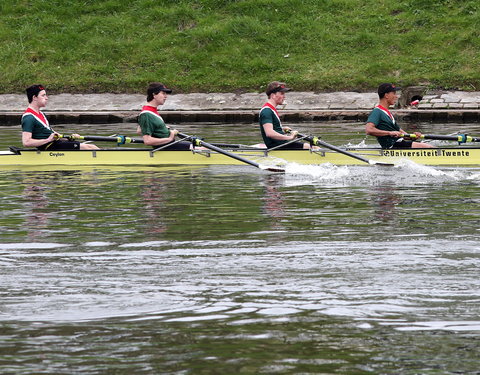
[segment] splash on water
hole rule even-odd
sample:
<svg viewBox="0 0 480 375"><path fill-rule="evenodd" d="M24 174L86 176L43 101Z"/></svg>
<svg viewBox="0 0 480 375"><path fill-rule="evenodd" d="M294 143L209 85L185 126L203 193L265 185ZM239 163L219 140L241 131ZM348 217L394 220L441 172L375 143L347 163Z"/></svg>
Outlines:
<svg viewBox="0 0 480 375"><path fill-rule="evenodd" d="M293 186L305 184L324 184L338 186L377 186L386 183L393 183L399 186L413 186L430 184L447 183L465 183L480 182L480 174L477 169L461 168L445 168L429 166L416 163L410 160L400 160L395 166L370 165L360 166L338 166L330 163L326 163L317 165L303 165L295 163L287 163L285 166L285 181L289 186Z"/></svg>
<svg viewBox="0 0 480 375"><path fill-rule="evenodd" d="M475 183L480 184L480 172L477 171L466 177L466 180L472 181L473 182L477 182Z"/></svg>
<svg viewBox="0 0 480 375"><path fill-rule="evenodd" d="M480 182L480 172L476 169L460 167L448 168L436 167L419 164L407 159L400 161L395 167L395 169L400 170L404 173L408 173L409 178L415 178L416 184L428 183L468 182Z"/></svg>
<svg viewBox="0 0 480 375"><path fill-rule="evenodd" d="M326 163L317 165L303 165L295 163L288 163L285 167L286 175L308 176L317 180L330 181L342 179L350 175L349 167L343 166L337 166L330 163Z"/></svg>
<svg viewBox="0 0 480 375"><path fill-rule="evenodd" d="M377 145L367 144L364 138L363 140L358 143L354 144L350 142L349 142L343 146L348 149L349 148L367 148L374 147Z"/></svg>
<svg viewBox="0 0 480 375"><path fill-rule="evenodd" d="M450 178L453 180L457 180L462 178L462 174L459 170L447 171L442 170L435 167L419 164L407 159L403 159L395 165L395 167L409 172L409 173L417 175L419 177L443 177Z"/></svg>

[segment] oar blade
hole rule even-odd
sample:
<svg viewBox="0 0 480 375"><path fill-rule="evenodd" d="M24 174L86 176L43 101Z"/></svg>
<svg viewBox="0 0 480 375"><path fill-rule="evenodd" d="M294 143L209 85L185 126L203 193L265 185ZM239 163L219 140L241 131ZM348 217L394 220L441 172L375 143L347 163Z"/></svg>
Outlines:
<svg viewBox="0 0 480 375"><path fill-rule="evenodd" d="M386 166L391 167L396 165L393 163L391 163L376 161L371 160L370 159L369 164L374 165L382 166Z"/></svg>
<svg viewBox="0 0 480 375"><path fill-rule="evenodd" d="M286 170L284 168L278 167L260 167L261 169L266 170L271 172L280 173L285 173Z"/></svg>

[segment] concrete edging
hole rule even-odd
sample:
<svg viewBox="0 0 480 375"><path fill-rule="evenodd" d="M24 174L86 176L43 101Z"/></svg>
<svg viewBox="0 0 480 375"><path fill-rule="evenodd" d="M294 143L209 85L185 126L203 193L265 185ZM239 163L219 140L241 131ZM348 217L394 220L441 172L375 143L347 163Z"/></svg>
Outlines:
<svg viewBox="0 0 480 375"><path fill-rule="evenodd" d="M220 123L257 123L259 108L265 103L266 97L264 93L191 93L187 94L172 94L161 108L160 112L167 123L203 122ZM136 122L136 118L145 102L145 96L140 94L117 94L113 93L95 94L75 94L62 93L49 95L49 102L44 111L52 124L73 123L78 124L127 123ZM280 116L286 122L339 121L364 122L373 108L378 102L378 95L374 92L367 93L353 92L336 92L324 93L292 91L288 93L286 101L279 109ZM432 92L421 86L413 86L403 88L397 108L392 111L401 122L475 122L480 120L480 92L448 91ZM0 94L0 125L19 125L21 117L27 105L25 95L17 94ZM421 93L422 98L417 107L410 107L410 99Z"/></svg>
<svg viewBox="0 0 480 375"><path fill-rule="evenodd" d="M233 111L159 111L167 123L203 122L224 123L254 123L258 121L258 111L248 110L237 110ZM113 111L93 112L88 111L66 112L53 112L45 111L51 124L100 124L123 123L135 123L139 111L125 111L117 112ZM440 122L463 123L480 121L480 110L426 110L409 109L392 111L401 122ZM315 122L340 121L363 122L367 120L370 110L298 110L294 111L284 110L279 113L284 122ZM20 124L22 112L0 112L0 125L12 126Z"/></svg>

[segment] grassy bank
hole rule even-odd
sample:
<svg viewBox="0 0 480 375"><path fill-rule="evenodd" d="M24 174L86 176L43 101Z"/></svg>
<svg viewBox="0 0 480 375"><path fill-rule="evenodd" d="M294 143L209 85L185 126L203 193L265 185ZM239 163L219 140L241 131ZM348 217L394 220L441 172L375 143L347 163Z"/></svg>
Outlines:
<svg viewBox="0 0 480 375"><path fill-rule="evenodd" d="M54 92L142 92L149 81L162 81L181 92L232 91L258 91L273 79L285 80L297 90L372 90L380 81L393 81L402 85L426 85L437 88L480 90L480 21L478 1L442 0L366 1L348 0L106 0L3 0L0 4L0 93L21 92L30 83L43 82Z"/></svg>

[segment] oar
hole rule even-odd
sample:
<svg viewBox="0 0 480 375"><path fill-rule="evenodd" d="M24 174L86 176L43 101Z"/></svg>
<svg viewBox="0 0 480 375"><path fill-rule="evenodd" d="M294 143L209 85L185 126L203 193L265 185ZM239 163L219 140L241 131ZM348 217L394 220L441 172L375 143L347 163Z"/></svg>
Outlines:
<svg viewBox="0 0 480 375"><path fill-rule="evenodd" d="M144 143L143 140L144 139L127 137L122 135L110 136L84 136L76 135L78 136L72 135L59 135L58 138L66 138L72 140L96 141L113 142L119 144L117 145L132 143Z"/></svg>
<svg viewBox="0 0 480 375"><path fill-rule="evenodd" d="M109 136L82 136L64 135L60 135L56 138L65 138L73 140L95 141L114 142L120 145L122 144L137 143L144 143L143 138L133 138L121 135ZM216 146L219 147L236 148L236 149L243 148L247 148L256 149L255 147L247 146L240 144L212 143Z"/></svg>
<svg viewBox="0 0 480 375"><path fill-rule="evenodd" d="M460 144L470 142L480 142L480 138L478 137L472 137L465 134L459 134L455 136L446 135L442 135L422 134L421 136L417 136L414 134L405 134L404 137L412 139L423 139L440 140L455 141L459 143Z"/></svg>
<svg viewBox="0 0 480 375"><path fill-rule="evenodd" d="M235 154L229 152L221 148L209 143L205 142L198 138L181 133L177 133L180 137L185 138L191 141L194 146L204 147L211 150L250 165L260 169L265 169L269 171L276 172L285 172L285 169L278 167L263 167L259 164L251 160L247 159Z"/></svg>
<svg viewBox="0 0 480 375"><path fill-rule="evenodd" d="M300 134L298 136L309 141L312 144L318 146L322 146L355 159L359 160L365 163L374 165L374 164L390 166L393 166L394 164L382 162L373 161L366 158L360 155L355 154L342 149L321 140L317 137Z"/></svg>

